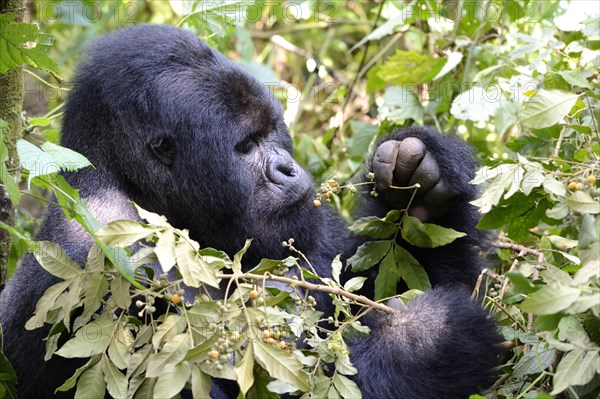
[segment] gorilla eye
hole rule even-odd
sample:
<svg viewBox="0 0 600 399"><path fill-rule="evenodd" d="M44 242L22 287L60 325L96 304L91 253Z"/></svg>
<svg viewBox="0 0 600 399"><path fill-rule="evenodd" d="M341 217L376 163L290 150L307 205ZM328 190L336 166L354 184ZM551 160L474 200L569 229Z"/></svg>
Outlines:
<svg viewBox="0 0 600 399"><path fill-rule="evenodd" d="M158 138L151 141L149 145L152 152L157 157L159 161L167 165L171 165L172 163L175 149L175 145L173 141L169 138Z"/></svg>
<svg viewBox="0 0 600 399"><path fill-rule="evenodd" d="M258 140L253 136L249 136L243 140L236 145L235 148L236 151L242 154L246 154L250 152L255 145L258 144Z"/></svg>

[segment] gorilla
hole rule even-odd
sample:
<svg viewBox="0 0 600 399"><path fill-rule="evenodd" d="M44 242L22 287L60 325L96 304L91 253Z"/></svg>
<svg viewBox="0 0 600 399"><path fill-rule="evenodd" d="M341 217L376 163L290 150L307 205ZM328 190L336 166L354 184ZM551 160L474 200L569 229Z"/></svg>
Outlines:
<svg viewBox="0 0 600 399"><path fill-rule="evenodd" d="M165 26L142 25L119 30L95 41L81 63L65 109L61 144L86 156L95 167L64 174L70 184L79 189L92 214L103 224L116 219L140 219L130 202L164 216L176 227L185 228L202 246L222 249L232 256L249 237L254 239L242 266L248 270L262 258L283 259L290 254L280 243L291 237L322 277L331 276L331 261L337 253L347 260L366 239L354 237L331 206L314 207L314 182L308 173L292 159L292 142L282 116L282 109L269 91L251 75L187 31ZM402 209L407 203L390 185L422 184L412 210L420 219L465 232L467 236L439 249L417 249L398 239L426 269L434 287L405 306L396 301L397 314L372 312L364 321L371 329L371 334L350 340L351 360L359 371L353 378L367 398L401 398L408 399L463 398L490 385L495 374L497 333L493 320L468 296L482 267L478 250L486 237L476 230L477 212L469 203L476 194L469 182L473 177L475 164L468 148L458 139L442 135L427 127L413 127L394 132L380 142L368 168L374 171L379 197L366 197L356 215L385 215L390 209ZM20 398L46 398L73 373L79 362L55 356L44 362L46 328L26 331L24 326L46 288L59 281L41 268L32 255L28 254L0 296L0 319L4 332L4 351L19 375L18 393ZM66 219L61 208L50 206L36 240L59 242L73 259L82 263L93 241L76 222ZM237 391L218 382L213 385L213 398L235 398ZM368 278L360 294L373 297L376 268L363 273ZM318 297L318 308L331 315L332 308L328 296ZM353 275L344 270L345 281ZM407 290L401 283L398 292Z"/></svg>

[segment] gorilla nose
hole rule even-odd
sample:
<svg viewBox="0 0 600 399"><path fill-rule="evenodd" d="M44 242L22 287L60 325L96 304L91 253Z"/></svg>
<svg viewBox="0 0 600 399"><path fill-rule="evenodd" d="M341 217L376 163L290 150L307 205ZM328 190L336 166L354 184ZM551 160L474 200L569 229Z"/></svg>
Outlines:
<svg viewBox="0 0 600 399"><path fill-rule="evenodd" d="M299 178L300 178L303 172L300 166L290 157L285 155L277 154L271 156L268 161L266 172L267 178L274 184L285 186L294 183Z"/></svg>

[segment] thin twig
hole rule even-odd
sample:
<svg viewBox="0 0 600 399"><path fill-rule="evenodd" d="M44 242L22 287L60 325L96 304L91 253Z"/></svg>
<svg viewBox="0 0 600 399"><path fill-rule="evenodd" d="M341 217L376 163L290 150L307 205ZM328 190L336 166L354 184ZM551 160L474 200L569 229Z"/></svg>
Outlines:
<svg viewBox="0 0 600 399"><path fill-rule="evenodd" d="M274 281L283 283L289 285L302 288L313 291L318 291L346 297L358 303L380 310L390 313L397 313L396 310L381 303L378 303L364 296L350 293L342 289L319 284L315 284L304 281L268 274L261 275L250 273L243 273L241 274L218 274L216 278L225 279L246 279L260 281Z"/></svg>

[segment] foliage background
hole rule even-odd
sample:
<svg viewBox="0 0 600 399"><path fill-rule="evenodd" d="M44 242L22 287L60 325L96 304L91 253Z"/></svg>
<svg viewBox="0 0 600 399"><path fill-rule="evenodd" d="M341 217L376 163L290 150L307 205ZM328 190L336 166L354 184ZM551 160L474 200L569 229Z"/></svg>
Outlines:
<svg viewBox="0 0 600 399"><path fill-rule="evenodd" d="M38 68L26 67L24 138L37 143L59 143L61 109L75 64L86 45L96 36L125 25L144 22L176 25L189 29L260 78L285 105L285 117L295 142L295 157L313 173L318 184L334 177L341 182L355 177L376 140L399 126L435 125L443 134L458 134L473 146L482 168L473 184L482 184L482 197L475 202L483 214L480 228L494 229L500 243L490 258L490 271L484 278L484 302L497 317L506 343L499 379L486 398L598 398L600 386L600 301L599 186L600 154L599 115L600 19L597 1L492 0L282 1L64 1L28 1L25 22L36 23L43 34L35 37L37 56L21 57L10 51L2 52L1 73L22 62ZM23 196L17 210L16 229L27 238L32 236L39 222L43 203ZM350 221L354 196L345 192L331 202ZM9 274L27 248L14 239ZM21 181L21 190L43 197L44 192ZM3 32L0 44L16 40Z"/></svg>

